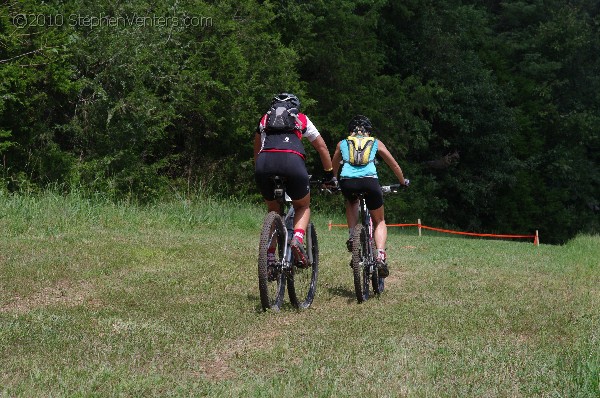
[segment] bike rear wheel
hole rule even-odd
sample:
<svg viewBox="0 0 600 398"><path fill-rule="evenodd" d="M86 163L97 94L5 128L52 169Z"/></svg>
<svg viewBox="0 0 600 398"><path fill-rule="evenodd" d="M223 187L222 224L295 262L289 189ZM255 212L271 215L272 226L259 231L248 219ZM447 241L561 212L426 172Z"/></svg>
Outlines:
<svg viewBox="0 0 600 398"><path fill-rule="evenodd" d="M383 293L384 289L384 283L385 279L379 276L379 272L377 267L374 267L374 269L371 278L373 290L375 294L379 294ZM376 248L373 241L371 252L374 256L377 251Z"/></svg>
<svg viewBox="0 0 600 398"><path fill-rule="evenodd" d="M281 216L275 212L269 212L264 220L260 238L258 261L258 273L260 297L262 307L264 311L270 309L276 311L280 309L283 301L285 286L285 275L282 269L286 232ZM269 249L274 250L275 260L269 262L268 257Z"/></svg>
<svg viewBox="0 0 600 398"><path fill-rule="evenodd" d="M311 221L308 226L306 236L306 244L307 252L311 265L306 268L299 268L294 262L292 266L292 275L287 279L288 289L288 294L291 302L296 308L303 309L310 307L314 299L317 284L319 256L317 236L314 225Z"/></svg>
<svg viewBox="0 0 600 398"><path fill-rule="evenodd" d="M359 304L368 299L369 295L369 290L370 280L368 270L365 266L368 260L368 242L366 230L361 224L354 227L353 236L352 267L353 271L354 285L357 300Z"/></svg>

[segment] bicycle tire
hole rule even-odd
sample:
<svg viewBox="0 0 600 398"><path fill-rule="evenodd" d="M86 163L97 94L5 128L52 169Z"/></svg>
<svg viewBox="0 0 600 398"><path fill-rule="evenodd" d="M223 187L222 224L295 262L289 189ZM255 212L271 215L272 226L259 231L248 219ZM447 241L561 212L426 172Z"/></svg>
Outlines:
<svg viewBox="0 0 600 398"><path fill-rule="evenodd" d="M372 284L373 290L375 294L379 294L383 293L385 285L384 281L386 279L379 277L379 271L377 267L374 267L374 270L372 274ZM377 253L377 250L375 246L375 243L373 242L371 253L372 253L373 259L372 259L374 262L375 253Z"/></svg>
<svg viewBox="0 0 600 398"><path fill-rule="evenodd" d="M264 220L260 238L258 261L258 270L259 288L261 304L263 311L271 310L278 311L281 307L283 300L285 288L285 281L286 277L281 267L283 256L286 234L282 218L277 212L269 212ZM267 259L267 252L273 245L275 246L276 260L275 265L269 265Z"/></svg>
<svg viewBox="0 0 600 398"><path fill-rule="evenodd" d="M353 232L353 240L352 263L353 275L355 292L358 303L361 303L368 299L370 278L364 278L368 273L364 265L366 260L367 252L366 243L367 245L367 237L365 228L361 225L356 225Z"/></svg>
<svg viewBox="0 0 600 398"><path fill-rule="evenodd" d="M312 260L311 265L307 268L296 267L296 263L292 265L292 275L287 280L289 298L293 306L299 309L305 309L311 306L315 296L318 276L319 254L316 230L312 221L308 226L306 235L307 247L307 253Z"/></svg>
<svg viewBox="0 0 600 398"><path fill-rule="evenodd" d="M385 279L380 277L377 268L375 268L371 278L372 280L372 284L373 290L375 294L382 294L385 288Z"/></svg>

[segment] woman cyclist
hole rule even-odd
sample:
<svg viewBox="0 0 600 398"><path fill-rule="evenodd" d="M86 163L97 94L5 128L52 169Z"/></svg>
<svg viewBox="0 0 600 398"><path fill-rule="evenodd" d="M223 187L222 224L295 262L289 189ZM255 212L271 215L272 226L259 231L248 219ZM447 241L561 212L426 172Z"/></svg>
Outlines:
<svg viewBox="0 0 600 398"><path fill-rule="evenodd" d="M291 199L295 211L294 222L294 234L290 243L291 249L300 266L309 266L304 244L304 236L310 217L310 198L309 177L305 164L305 152L301 139L306 138L317 151L325 171L325 180L334 183L331 158L325 142L317 129L306 115L299 112L301 102L294 94L280 93L273 98L270 112L262 116L256 131L254 141L255 179L261 193L266 202L269 211L279 211L279 206L274 197L274 183L271 177L277 175L286 177L286 192ZM269 253L270 255L274 257L274 253Z"/></svg>
<svg viewBox="0 0 600 398"><path fill-rule="evenodd" d="M338 175L339 167L343 164L340 176L339 185L345 198L346 216L349 229L350 238L347 242L348 251L352 251L352 232L358 221L358 200L356 194L362 192L374 226L374 238L377 250L377 260L380 276L386 278L389 274L386 257L387 228L384 217L383 194L379 182L374 160L377 153L392 170L401 185L408 185L409 181L404 178L402 170L382 141L371 136L372 125L368 118L362 115L357 115L350 122L348 126L349 136L338 143L332 160L334 176Z"/></svg>

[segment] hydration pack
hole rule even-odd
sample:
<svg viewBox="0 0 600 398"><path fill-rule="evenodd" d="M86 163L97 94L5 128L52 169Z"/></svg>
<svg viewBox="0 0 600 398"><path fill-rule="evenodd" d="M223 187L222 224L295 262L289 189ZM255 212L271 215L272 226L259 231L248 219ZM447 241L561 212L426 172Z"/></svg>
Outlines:
<svg viewBox="0 0 600 398"><path fill-rule="evenodd" d="M349 159L346 161L350 164L356 166L362 166L366 165L371 162L370 157L373 146L375 141L374 137L353 136L349 136L347 139L349 152Z"/></svg>
<svg viewBox="0 0 600 398"><path fill-rule="evenodd" d="M293 106L294 105L287 101L281 101L273 104L267 114L267 119L265 125L267 132L271 131L284 132L290 132L297 129L302 130L303 127L298 117L298 109Z"/></svg>

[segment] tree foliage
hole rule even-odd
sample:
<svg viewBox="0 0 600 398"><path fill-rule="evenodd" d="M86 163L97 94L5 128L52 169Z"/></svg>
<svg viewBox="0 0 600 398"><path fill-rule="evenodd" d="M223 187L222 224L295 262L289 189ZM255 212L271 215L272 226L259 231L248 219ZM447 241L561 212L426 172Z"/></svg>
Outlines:
<svg viewBox="0 0 600 398"><path fill-rule="evenodd" d="M300 96L306 111L322 133L331 150L344 133L348 120L357 113L367 114L375 124L377 136L385 142L413 182L413 188L402 197L388 199L387 218L403 222L421 218L431 223L484 232L522 233L539 229L549 241L562 242L582 230L598 232L600 207L599 131L600 113L600 8L595 1L403 1L375 0L261 1L253 0L210 2L183 0L159 3L137 0L127 2L74 0L64 1L0 0L0 177L6 190L21 190L58 184L66 189L77 187L114 197L150 201L169 193L208 188L227 194L254 195L251 134L275 92L290 91ZM309 155L309 168L318 174L318 157ZM444 167L431 167L435 159L450 159ZM383 180L394 177L385 167L380 167Z"/></svg>

